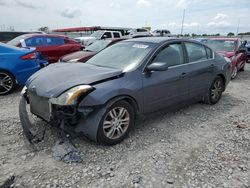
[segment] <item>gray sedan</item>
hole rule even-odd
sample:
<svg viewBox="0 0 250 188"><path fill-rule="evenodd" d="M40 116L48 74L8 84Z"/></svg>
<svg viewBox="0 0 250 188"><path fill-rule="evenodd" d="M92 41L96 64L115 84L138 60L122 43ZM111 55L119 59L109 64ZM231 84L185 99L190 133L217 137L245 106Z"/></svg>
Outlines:
<svg viewBox="0 0 250 188"><path fill-rule="evenodd" d="M135 122L136 115L149 113L187 101L202 101L208 104L216 104L220 99L230 79L231 71L229 63L227 62L208 47L202 44L192 40L180 39L172 39L161 37L151 37L147 38L140 38L123 41L108 48L102 51L85 63L67 64L53 64L45 68L31 76L22 92L22 98L20 104L20 118L24 132L30 141L34 140L35 134L31 129L33 125L28 119L26 107L29 104L31 113L51 124L56 124L66 131L72 132L82 133L90 139L105 145L113 145L122 141L128 134Z"/></svg>

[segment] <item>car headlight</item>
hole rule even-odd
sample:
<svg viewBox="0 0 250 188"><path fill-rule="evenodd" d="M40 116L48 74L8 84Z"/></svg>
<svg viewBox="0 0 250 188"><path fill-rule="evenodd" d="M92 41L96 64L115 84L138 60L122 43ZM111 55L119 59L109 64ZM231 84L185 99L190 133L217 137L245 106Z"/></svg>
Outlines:
<svg viewBox="0 0 250 188"><path fill-rule="evenodd" d="M27 89L27 88L28 87L24 86L21 92L21 95L24 95Z"/></svg>
<svg viewBox="0 0 250 188"><path fill-rule="evenodd" d="M85 94L86 94L94 89L92 86L88 85L81 85L70 89L65 92L58 97L56 98L51 98L50 101L53 104L62 105L60 106L69 105L73 105L77 104L77 99L78 101L79 97Z"/></svg>

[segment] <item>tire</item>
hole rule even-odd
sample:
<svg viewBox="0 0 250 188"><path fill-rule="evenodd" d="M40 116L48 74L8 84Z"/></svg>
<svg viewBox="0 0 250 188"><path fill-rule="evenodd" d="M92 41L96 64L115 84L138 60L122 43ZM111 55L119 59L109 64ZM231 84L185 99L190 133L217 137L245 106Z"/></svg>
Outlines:
<svg viewBox="0 0 250 188"><path fill-rule="evenodd" d="M16 84L15 79L13 75L5 71L0 71L0 95L6 95L12 92L13 90L16 86Z"/></svg>
<svg viewBox="0 0 250 188"><path fill-rule="evenodd" d="M106 109L105 113L104 113L98 126L97 139L98 143L102 144L103 145L109 145L109 146L118 144L119 143L127 137L130 131L134 124L135 118L135 113L133 107L127 102L122 100L117 102L116 102L112 105ZM124 123L120 123L123 119Z"/></svg>
<svg viewBox="0 0 250 188"><path fill-rule="evenodd" d="M236 65L233 70L231 75L231 79L235 79L238 73L237 65Z"/></svg>
<svg viewBox="0 0 250 188"><path fill-rule="evenodd" d="M243 66L239 71L243 71L241 72L245 71L245 66L247 62L248 61L246 61Z"/></svg>
<svg viewBox="0 0 250 188"><path fill-rule="evenodd" d="M216 104L221 98L223 90L224 90L224 86L223 79L219 76L217 76L212 83L207 94L204 99L204 103L212 105ZM216 90L218 91L215 91Z"/></svg>

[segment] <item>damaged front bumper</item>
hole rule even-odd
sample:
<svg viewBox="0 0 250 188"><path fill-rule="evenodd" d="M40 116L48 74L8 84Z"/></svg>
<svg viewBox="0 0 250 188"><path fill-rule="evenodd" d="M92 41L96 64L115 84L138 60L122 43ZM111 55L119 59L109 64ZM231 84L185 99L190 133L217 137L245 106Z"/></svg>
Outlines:
<svg viewBox="0 0 250 188"><path fill-rule="evenodd" d="M68 133L72 134L81 133L87 137L92 140L96 140L96 136L98 124L98 122L93 123L97 119L101 120L96 117L94 112L98 111L101 107L80 107L77 105L67 105L61 106L63 105L54 104L47 98L41 97L31 92L27 92L25 87L22 92L22 96L19 107L19 113L22 126L24 133L31 143L35 139L36 133L32 132L31 129L34 125L30 122L26 106L29 105L30 107L30 112L38 117L42 119L51 125L55 125L59 127Z"/></svg>

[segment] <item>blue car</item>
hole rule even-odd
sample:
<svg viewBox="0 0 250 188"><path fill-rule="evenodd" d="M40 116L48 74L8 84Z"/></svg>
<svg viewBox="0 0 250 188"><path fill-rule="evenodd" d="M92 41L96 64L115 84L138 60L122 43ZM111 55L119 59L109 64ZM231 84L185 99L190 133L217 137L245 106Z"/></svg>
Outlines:
<svg viewBox="0 0 250 188"><path fill-rule="evenodd" d="M47 61L43 59L39 53L34 50L36 49L20 48L14 47L1 43L0 44L0 95L5 95L10 93L14 89L17 84L20 85L24 85L26 81L30 76L41 68L47 65L48 63Z"/></svg>

